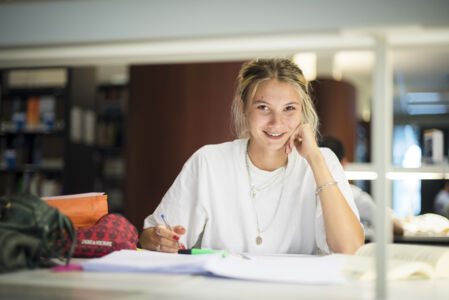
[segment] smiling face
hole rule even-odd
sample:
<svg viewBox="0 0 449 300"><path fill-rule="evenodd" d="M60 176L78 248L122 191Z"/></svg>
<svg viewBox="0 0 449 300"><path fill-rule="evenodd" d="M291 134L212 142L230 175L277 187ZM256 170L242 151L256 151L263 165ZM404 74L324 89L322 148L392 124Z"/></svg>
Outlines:
<svg viewBox="0 0 449 300"><path fill-rule="evenodd" d="M252 147L264 151L284 151L284 147L290 136L302 121L301 98L298 92L292 84L285 82L278 81L277 79L271 79L260 83L246 107L246 114L249 126Z"/></svg>

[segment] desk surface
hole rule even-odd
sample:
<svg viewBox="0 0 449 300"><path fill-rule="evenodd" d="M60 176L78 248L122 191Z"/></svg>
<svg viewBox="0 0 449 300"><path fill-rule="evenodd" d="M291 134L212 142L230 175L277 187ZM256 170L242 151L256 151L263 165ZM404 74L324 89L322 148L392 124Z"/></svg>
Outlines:
<svg viewBox="0 0 449 300"><path fill-rule="evenodd" d="M447 235L407 235L405 236L395 236L394 238L394 242L397 243L404 243L423 244L432 245L449 246L449 236Z"/></svg>
<svg viewBox="0 0 449 300"><path fill-rule="evenodd" d="M200 276L184 275L164 275L129 273L108 273L78 272L59 273L44 269L37 269L4 274L0 274L0 299L93 299L97 300L130 299L156 299L161 300L178 299L218 299L255 299L259 300L268 299L286 300L293 299L375 299L374 282L352 282L342 285L322 285L281 284L245 281ZM389 293L390 299L448 299L449 289L449 280L408 280L389 283Z"/></svg>
<svg viewBox="0 0 449 300"><path fill-rule="evenodd" d="M449 235L429 235L422 234L418 235L393 236L393 242L396 243L414 244L425 245L426 245L449 246ZM365 238L365 242L370 242L374 241L374 239L373 235L366 235Z"/></svg>

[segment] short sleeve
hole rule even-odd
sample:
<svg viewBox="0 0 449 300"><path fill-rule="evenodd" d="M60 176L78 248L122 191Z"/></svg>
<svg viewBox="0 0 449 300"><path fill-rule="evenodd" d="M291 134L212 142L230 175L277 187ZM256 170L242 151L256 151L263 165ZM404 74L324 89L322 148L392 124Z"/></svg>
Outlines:
<svg viewBox="0 0 449 300"><path fill-rule="evenodd" d="M163 214L168 223L172 226L181 225L186 228L186 234L182 236L180 241L184 243L186 247L192 247L197 241L203 229L207 219L201 197L201 160L200 153L197 151L185 164L183 168L171 186L154 212L144 220L144 229L164 223L160 215Z"/></svg>
<svg viewBox="0 0 449 300"><path fill-rule="evenodd" d="M359 212L361 221L368 226L373 226L374 222L373 217L374 219L375 211L376 207L373 200L369 194L362 190L358 187L353 185L351 185L354 197L354 201L356 205Z"/></svg>

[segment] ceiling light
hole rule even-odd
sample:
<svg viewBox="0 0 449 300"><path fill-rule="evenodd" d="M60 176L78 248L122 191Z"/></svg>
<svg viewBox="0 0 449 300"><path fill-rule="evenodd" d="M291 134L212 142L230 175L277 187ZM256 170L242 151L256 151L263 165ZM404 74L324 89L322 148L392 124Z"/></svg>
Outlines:
<svg viewBox="0 0 449 300"><path fill-rule="evenodd" d="M316 73L317 57L316 53L310 52L306 52L302 53L299 53L295 55L294 55L293 59L296 64L301 68L306 79L306 80L311 81L315 79L316 79Z"/></svg>
<svg viewBox="0 0 449 300"><path fill-rule="evenodd" d="M415 180L419 179L424 180L437 180L444 179L445 175L444 173L436 172L387 172L386 177L391 180L409 180L413 179Z"/></svg>
<svg viewBox="0 0 449 300"><path fill-rule="evenodd" d="M345 174L348 180L374 180L378 177L376 172L370 171L345 171Z"/></svg>
<svg viewBox="0 0 449 300"><path fill-rule="evenodd" d="M334 61L334 68L335 68L343 72L347 71L352 72L371 72L373 68L375 59L373 51L340 51L335 54Z"/></svg>
<svg viewBox="0 0 449 300"><path fill-rule="evenodd" d="M420 92L418 93L407 93L407 99L408 103L432 103L439 102L441 98L439 93L431 92Z"/></svg>
<svg viewBox="0 0 449 300"><path fill-rule="evenodd" d="M407 112L411 115L425 115L440 114L444 114L448 113L448 106L446 105L441 105L421 104L412 104L407 106Z"/></svg>

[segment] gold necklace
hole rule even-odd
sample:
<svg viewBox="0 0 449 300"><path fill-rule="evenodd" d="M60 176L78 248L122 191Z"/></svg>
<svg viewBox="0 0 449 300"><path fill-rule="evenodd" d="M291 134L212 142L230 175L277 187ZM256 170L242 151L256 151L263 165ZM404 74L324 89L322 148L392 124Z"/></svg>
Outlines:
<svg viewBox="0 0 449 300"><path fill-rule="evenodd" d="M279 172L270 178L269 180L258 187L254 185L252 185L252 178L251 173L249 167L249 162L248 164L249 157L247 156L246 162L247 166L248 174L250 181L250 185L251 185L250 189L251 197L255 199L258 194L258 193L268 188L276 182L279 177L283 174L284 174L285 170L285 168L283 172Z"/></svg>
<svg viewBox="0 0 449 300"><path fill-rule="evenodd" d="M274 176L274 179L269 180L268 184L263 184L264 187L258 189L252 185L252 179L250 170L249 165L249 154L248 150L249 144L249 140L248 142L247 149L245 157L245 161L250 187L250 195L252 203L256 218L256 222L257 230L258 234L256 238L256 245L261 245L263 241L261 234L269 228L273 222L278 211L283 192L285 175L288 162L288 160L286 164L283 168L284 168L282 173L283 175L281 183L281 190L276 209L271 220L264 230L260 230L259 219L256 206L254 202L258 192L270 186L275 182L279 175Z"/></svg>

